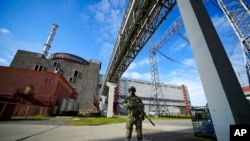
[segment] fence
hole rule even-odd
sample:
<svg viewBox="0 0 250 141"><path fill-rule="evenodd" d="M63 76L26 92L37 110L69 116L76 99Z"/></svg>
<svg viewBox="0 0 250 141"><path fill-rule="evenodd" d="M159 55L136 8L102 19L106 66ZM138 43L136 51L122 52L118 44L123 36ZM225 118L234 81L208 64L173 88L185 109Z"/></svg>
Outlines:
<svg viewBox="0 0 250 141"><path fill-rule="evenodd" d="M12 116L22 116L26 117L27 116L33 116L40 115L47 116L51 115L53 111L52 107L44 107L32 105L21 104L17 103L13 103L0 101L0 120L7 120L11 119Z"/></svg>

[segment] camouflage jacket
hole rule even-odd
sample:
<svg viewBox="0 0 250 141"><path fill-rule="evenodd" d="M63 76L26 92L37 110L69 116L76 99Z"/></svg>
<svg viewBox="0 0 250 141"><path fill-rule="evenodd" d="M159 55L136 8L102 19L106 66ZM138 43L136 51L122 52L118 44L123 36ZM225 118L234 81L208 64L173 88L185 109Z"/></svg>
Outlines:
<svg viewBox="0 0 250 141"><path fill-rule="evenodd" d="M126 97L123 103L124 106L127 107L128 111L128 116L137 117L142 116L140 115L144 114L144 105L142 101L138 96L134 95L132 96Z"/></svg>

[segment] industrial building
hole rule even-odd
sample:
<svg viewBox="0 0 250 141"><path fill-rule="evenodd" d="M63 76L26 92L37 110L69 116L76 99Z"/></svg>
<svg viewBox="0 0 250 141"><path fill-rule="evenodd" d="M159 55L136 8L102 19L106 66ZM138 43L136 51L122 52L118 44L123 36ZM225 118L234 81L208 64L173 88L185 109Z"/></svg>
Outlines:
<svg viewBox="0 0 250 141"><path fill-rule="evenodd" d="M66 98L71 99L77 99L77 94L76 92L62 75L49 72L35 71L27 69L16 68L8 67L0 67L0 99L1 119L8 119L13 115L18 116L22 116L36 114L42 114L41 109L45 109L43 115L49 115L53 112L53 108L59 105L62 100ZM35 113L38 109L40 113Z"/></svg>
<svg viewBox="0 0 250 141"><path fill-rule="evenodd" d="M10 67L15 68L20 68L27 69L35 71L48 72L52 72L56 74L60 74L64 76L64 78L68 81L71 86L76 92L79 95L76 99L79 104L79 115L81 112L85 112L86 103L88 103L94 99L97 93L98 80L98 76L101 65L101 61L93 60L87 61L80 57L71 54L65 53L53 53L48 60L43 54L39 53L30 52L21 50L18 50L13 60L10 65Z"/></svg>
<svg viewBox="0 0 250 141"><path fill-rule="evenodd" d="M113 104L114 102L113 110L114 114L125 114L127 113L127 109L122 105L122 103L127 96L129 96L128 90L130 86L135 86L136 88L136 95L140 97L142 100L145 106L145 113L154 115L156 111L150 112L149 111L150 106L157 106L154 103L155 98L153 98L151 94L152 92L152 84L151 82L133 79L121 77L119 81L117 87L115 88L114 99ZM186 86L184 85L176 86L178 85L160 84L161 90L162 88L162 93L163 97L160 99L158 99L161 109L161 114L164 115L184 115L189 114L190 110L190 101L188 91ZM103 80L104 80L104 75L100 75L98 84L101 85ZM107 107L107 98L102 100L102 104L105 104L105 107Z"/></svg>
<svg viewBox="0 0 250 141"><path fill-rule="evenodd" d="M0 93L1 101L6 101L10 103L14 103L25 104L43 107L50 107L46 115L55 114L59 114L66 110L67 111L73 111L79 114L84 114L94 112L98 110L93 103L100 97L99 92L105 76L98 73L101 67L101 62L96 60L87 61L80 57L67 53L54 53L47 59L44 54L26 51L22 50L18 50L9 67L0 67L0 74L1 81L0 86ZM121 105L125 97L128 96L128 88L131 86L135 86L137 90L136 94L142 99L145 106L145 111L148 115L153 113L148 113L150 102L154 100L151 96L152 83L150 82L126 78L121 78L118 84L117 90L114 94L115 98L114 103L114 114L127 114L127 109ZM164 110L162 110L162 114L188 114L190 107L190 102L186 86L178 86L165 84L161 84L164 97L160 103ZM24 108L20 108L24 106L13 106L11 111L15 116L26 115L27 106ZM24 95L19 95L19 99L10 99L17 96L17 93L23 94L27 86L32 87L32 99ZM72 103L71 109L67 108L68 103ZM108 102L106 98L106 106ZM7 97L10 100L6 100ZM39 108L37 111L40 112Z"/></svg>
<svg viewBox="0 0 250 141"><path fill-rule="evenodd" d="M44 113L44 107L47 113L42 115L61 114L72 112L79 115L89 113L98 112L98 109L96 105L97 101L98 83L99 70L101 69L101 62L97 60L90 60L88 61L78 56L67 53L54 53L48 56L50 47L58 27L58 24L53 24L52 29L46 42L44 45L44 49L42 53L31 52L18 49L9 67L0 67L0 81L0 119L7 119L14 115L24 116L37 114L37 112L33 112L33 114L29 114L33 105L33 109L38 109L38 114ZM25 108L20 108L20 104Z"/></svg>

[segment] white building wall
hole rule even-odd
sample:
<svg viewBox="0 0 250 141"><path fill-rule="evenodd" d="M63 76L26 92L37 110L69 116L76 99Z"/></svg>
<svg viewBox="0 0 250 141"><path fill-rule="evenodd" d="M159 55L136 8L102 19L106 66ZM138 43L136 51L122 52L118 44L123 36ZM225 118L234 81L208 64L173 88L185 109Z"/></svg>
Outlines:
<svg viewBox="0 0 250 141"><path fill-rule="evenodd" d="M148 115L150 99L148 98L151 98L152 85L150 82L133 79L125 78L121 78L119 82L118 83L119 97L118 102L117 109L116 113L122 114L126 114L127 113L127 109L122 105L122 101L123 102L125 97L129 96L128 90L130 86L132 86L136 87L136 95L142 98L143 102L145 106L145 111ZM186 111L182 109L186 109L185 105L184 100L183 92L181 86L162 84L161 87L163 94L164 99L168 102L164 103L168 105L164 107L167 107L169 114L186 114ZM103 80L104 79L100 78L99 81ZM165 104L162 102L160 102L160 104ZM103 82L99 82L100 85ZM189 100L189 105L190 105L190 101ZM100 76L103 77L103 75ZM189 99L189 95L188 98Z"/></svg>
<svg viewBox="0 0 250 141"><path fill-rule="evenodd" d="M144 105L145 103L145 111L148 115L149 107L149 105L148 105L150 102L149 98L152 97L151 93L152 89L152 85L150 82L137 80L133 79L123 78L121 78L118 85L119 87L119 96L122 97L121 99L120 97L119 102L120 104L118 105L117 112L124 113L126 113L126 107L125 109L122 105L123 100L122 98L124 97L127 97L129 95L128 92L129 87L132 86L136 87L136 95L140 97L144 97L142 98ZM164 99L168 99L166 103L162 102L159 103L163 105L165 104L168 106L164 106L164 111L167 112L167 111L172 114L185 114L185 112L183 110L185 107L183 92L181 86L172 85L162 84L161 87ZM147 98L149 99L144 99Z"/></svg>

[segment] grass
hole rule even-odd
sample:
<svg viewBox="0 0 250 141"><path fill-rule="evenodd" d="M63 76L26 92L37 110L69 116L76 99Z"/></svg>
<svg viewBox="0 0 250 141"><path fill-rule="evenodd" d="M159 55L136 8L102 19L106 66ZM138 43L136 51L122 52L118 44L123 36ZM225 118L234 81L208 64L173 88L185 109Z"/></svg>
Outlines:
<svg viewBox="0 0 250 141"><path fill-rule="evenodd" d="M156 119L169 120L173 120L180 119L181 120L186 119L190 119L190 117L178 116L167 116L159 117L153 116L149 116L150 119Z"/></svg>
<svg viewBox="0 0 250 141"><path fill-rule="evenodd" d="M111 118L101 117L75 117L71 119L70 124L76 126L90 126L101 125L110 124L121 123L125 123L127 120L127 116L119 116ZM190 119L190 117L159 117L152 116L148 117L151 119L168 120L174 120L179 119L181 120L186 119ZM145 120L147 120L146 118Z"/></svg>
<svg viewBox="0 0 250 141"><path fill-rule="evenodd" d="M120 123L124 123L126 122L126 118L120 117L115 117L111 118L101 117L80 117L75 118L72 118L72 120L70 122L71 125L80 126L86 125L91 126L100 125L111 124Z"/></svg>
<svg viewBox="0 0 250 141"><path fill-rule="evenodd" d="M76 117L68 116L66 117L62 116L61 118L55 120L61 120L66 122L68 124L66 125L81 126L92 126L103 125L121 123L125 123L127 120L127 116L123 115L118 115L118 116L110 118L104 117L82 117L74 116ZM47 116L38 115L36 116L16 117L13 119L15 120L51 120L53 121L55 117L51 117ZM178 116L174 117L175 116L167 117L161 117L149 116L150 119L157 120L167 120L190 119L190 117L182 117ZM145 120L147 120L146 118Z"/></svg>
<svg viewBox="0 0 250 141"><path fill-rule="evenodd" d="M40 120L47 119L50 117L41 115L37 115L35 116L26 116L16 117L12 117L12 120L16 120L20 119L25 120Z"/></svg>

